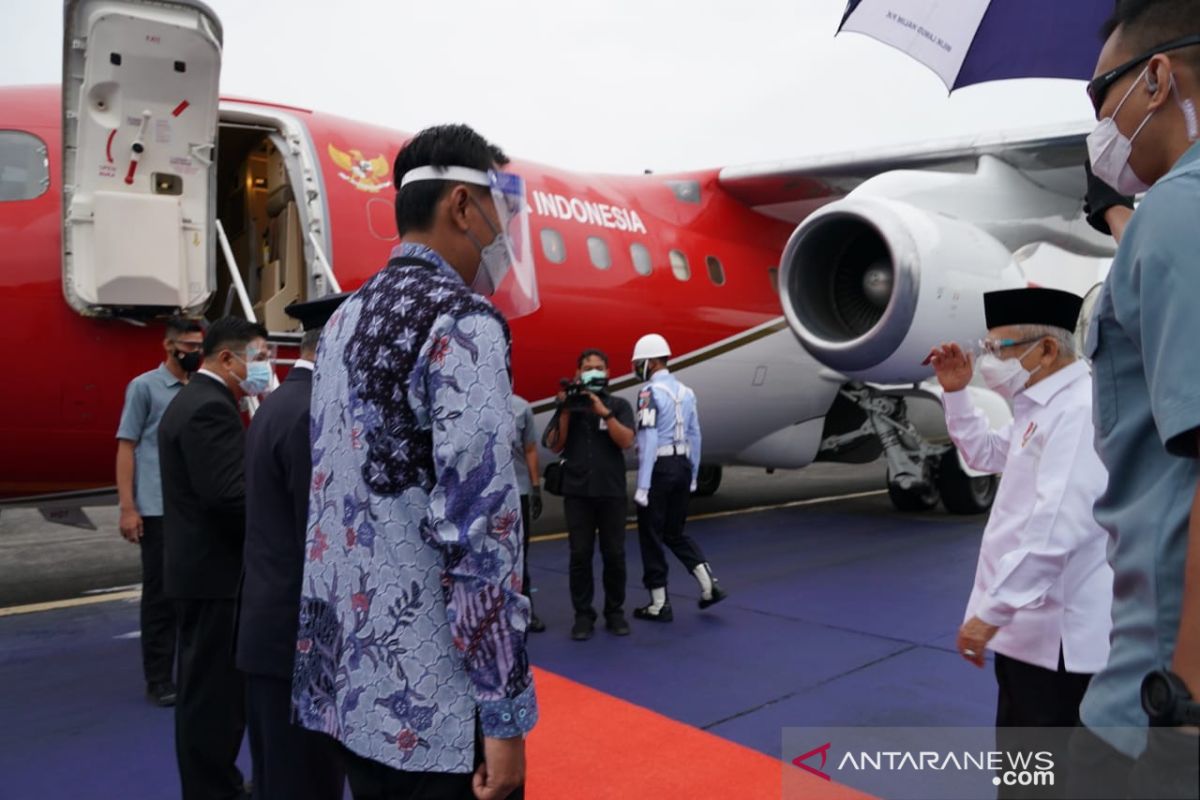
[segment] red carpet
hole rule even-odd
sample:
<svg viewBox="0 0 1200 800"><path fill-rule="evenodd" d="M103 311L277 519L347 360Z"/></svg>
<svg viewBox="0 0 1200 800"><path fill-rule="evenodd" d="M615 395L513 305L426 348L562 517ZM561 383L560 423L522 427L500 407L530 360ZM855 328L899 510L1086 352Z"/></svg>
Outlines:
<svg viewBox="0 0 1200 800"><path fill-rule="evenodd" d="M534 669L541 718L527 741L527 797L531 800L625 800L654 797L658 800L693 800L707 798L784 798L788 800L860 800L867 796L787 765L787 794L780 762L763 754L543 670Z"/></svg>

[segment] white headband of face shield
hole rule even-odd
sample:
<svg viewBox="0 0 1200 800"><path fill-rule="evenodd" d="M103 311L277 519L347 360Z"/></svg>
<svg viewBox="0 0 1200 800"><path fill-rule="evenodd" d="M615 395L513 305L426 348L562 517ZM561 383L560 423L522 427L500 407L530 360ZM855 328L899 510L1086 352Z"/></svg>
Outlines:
<svg viewBox="0 0 1200 800"><path fill-rule="evenodd" d="M403 177L400 183L400 189L414 182L433 180L440 180L466 183L487 188L492 186L487 172L480 170L458 166L439 167L433 166L422 166L408 171Z"/></svg>

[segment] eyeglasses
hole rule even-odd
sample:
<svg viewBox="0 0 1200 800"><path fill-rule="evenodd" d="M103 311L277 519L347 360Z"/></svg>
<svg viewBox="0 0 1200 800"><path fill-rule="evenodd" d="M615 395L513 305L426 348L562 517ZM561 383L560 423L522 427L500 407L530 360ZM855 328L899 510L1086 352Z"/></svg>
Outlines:
<svg viewBox="0 0 1200 800"><path fill-rule="evenodd" d="M1093 79L1087 86L1087 92L1098 117L1108 92L1113 84L1123 76L1142 63L1159 54L1189 46L1200 45L1200 35L1190 35L1158 46L1136 57Z"/></svg>
<svg viewBox="0 0 1200 800"><path fill-rule="evenodd" d="M1008 348L1020 345L1033 343L1039 341L1045 337L1034 337L1021 340L1007 339L993 339L987 338L979 340L977 344L979 352L989 353L997 357L1001 351Z"/></svg>

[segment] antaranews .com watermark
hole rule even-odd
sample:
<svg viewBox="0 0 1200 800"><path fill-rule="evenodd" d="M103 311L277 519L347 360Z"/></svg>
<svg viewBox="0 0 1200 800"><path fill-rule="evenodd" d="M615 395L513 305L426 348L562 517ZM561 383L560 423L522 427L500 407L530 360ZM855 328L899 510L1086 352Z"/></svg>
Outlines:
<svg viewBox="0 0 1200 800"><path fill-rule="evenodd" d="M1011 788L1028 797L1061 797L1070 780L1072 728L902 728L862 727L854 728L786 728L783 732L783 800L843 799L865 795L892 800L992 800Z"/></svg>

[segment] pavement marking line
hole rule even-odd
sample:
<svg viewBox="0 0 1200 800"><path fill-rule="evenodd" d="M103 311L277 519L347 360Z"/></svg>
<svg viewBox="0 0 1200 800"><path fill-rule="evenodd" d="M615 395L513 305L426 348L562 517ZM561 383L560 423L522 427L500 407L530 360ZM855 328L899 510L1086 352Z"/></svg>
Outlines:
<svg viewBox="0 0 1200 800"><path fill-rule="evenodd" d="M885 489L792 501L788 501L780 503L707 513L688 517L688 522L764 512L853 499L857 499L887 494ZM530 538L530 542L552 541L564 539L568 537L567 531L535 536ZM637 527L636 523L628 523L625 530L633 530Z"/></svg>
<svg viewBox="0 0 1200 800"><path fill-rule="evenodd" d="M140 589L99 594L55 601L0 608L0 618L19 615L108 602L137 599L141 594ZM807 499L753 507L713 512L689 517L689 521L694 521L757 513L881 495L886 493L886 489ZM568 535L565 531L531 537L530 542L551 541L565 539ZM636 523L626 524L626 530L636 529Z"/></svg>
<svg viewBox="0 0 1200 800"><path fill-rule="evenodd" d="M141 590L132 590L101 595L71 598L55 601L0 608L0 618L5 617L103 603L121 600L131 600L140 598Z"/></svg>

